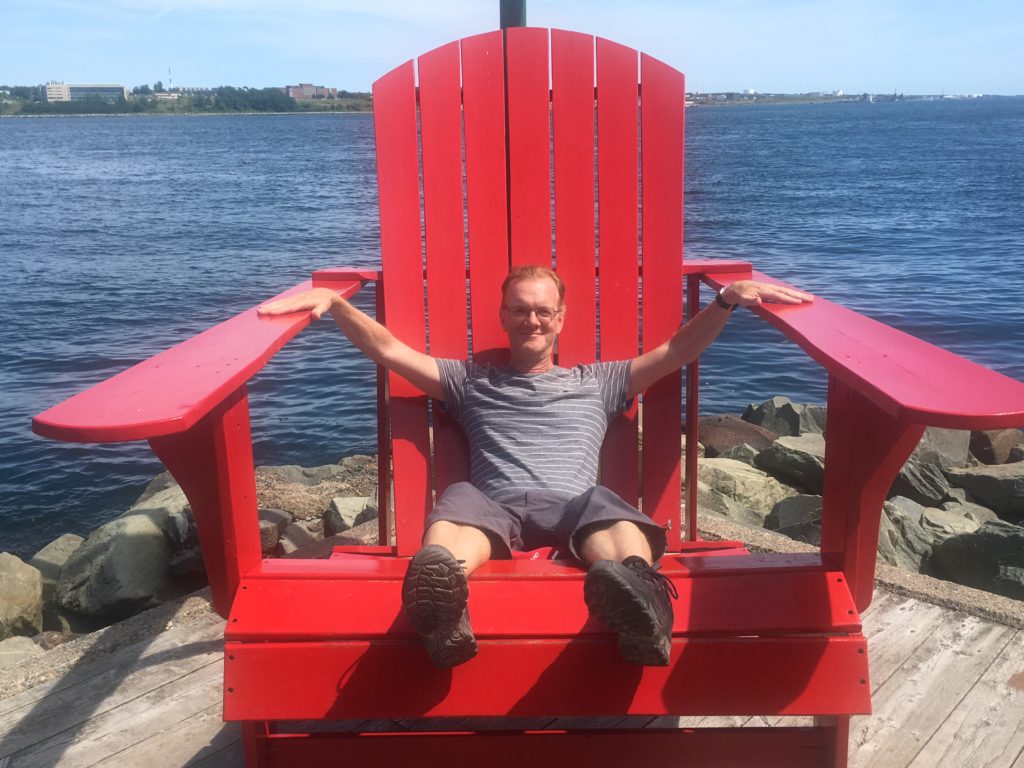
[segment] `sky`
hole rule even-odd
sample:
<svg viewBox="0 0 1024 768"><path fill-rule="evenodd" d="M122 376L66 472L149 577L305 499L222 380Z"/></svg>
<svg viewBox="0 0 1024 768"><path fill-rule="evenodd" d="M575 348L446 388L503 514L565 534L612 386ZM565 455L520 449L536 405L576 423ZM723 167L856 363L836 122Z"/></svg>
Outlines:
<svg viewBox="0 0 1024 768"><path fill-rule="evenodd" d="M642 50L685 72L689 91L818 92L936 94L1024 94L1024 3L1019 0L842 0L527 0L527 23L593 33ZM55 80L74 83L154 84L205 87L224 85L267 87L305 82L354 91L369 91L373 80L400 63L454 39L498 28L499 0L53 0L0 0L0 85L33 85Z"/></svg>

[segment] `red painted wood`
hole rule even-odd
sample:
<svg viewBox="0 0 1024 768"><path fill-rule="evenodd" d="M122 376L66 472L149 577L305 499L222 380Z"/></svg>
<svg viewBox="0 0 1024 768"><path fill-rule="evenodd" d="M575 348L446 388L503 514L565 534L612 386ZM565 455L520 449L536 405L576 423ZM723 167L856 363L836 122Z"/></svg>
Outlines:
<svg viewBox="0 0 1024 768"><path fill-rule="evenodd" d="M815 717L814 726L822 730L824 738L825 752L823 765L829 768L847 768L848 764L850 716L841 716L837 717Z"/></svg>
<svg viewBox="0 0 1024 768"><path fill-rule="evenodd" d="M387 277L384 284L385 306L389 328L396 337L415 349L426 352L424 293L420 217L416 107L413 63L408 61L373 84L380 212L382 265ZM431 506L427 398L421 391L393 372L389 372L388 387L390 402L392 449L395 483L394 495L398 552L409 555L419 549L424 518Z"/></svg>
<svg viewBox="0 0 1024 768"><path fill-rule="evenodd" d="M597 37L596 43L598 192L600 289L600 358L606 361L634 358L638 353L639 325L638 280L638 116L637 51ZM601 482L635 506L639 502L637 432L637 409L635 404L610 424L602 453Z"/></svg>
<svg viewBox="0 0 1024 768"><path fill-rule="evenodd" d="M308 312L276 317L259 317L254 307L74 396L34 417L32 427L34 432L45 437L74 442L119 442L152 438L187 430L258 372L277 351L309 324ZM345 298L355 294L363 284L358 280L335 282L330 286ZM280 298L309 289L310 283L304 281L274 298Z"/></svg>
<svg viewBox="0 0 1024 768"><path fill-rule="evenodd" d="M461 81L459 43L454 41L419 58L419 94L422 149L430 351L434 357L464 360L468 357L466 263L463 186ZM468 449L462 430L437 402L433 404L434 488L439 495L449 484L468 479Z"/></svg>
<svg viewBox="0 0 1024 768"><path fill-rule="evenodd" d="M259 565L261 557L254 469L246 389L243 385L186 432L150 439L151 447L177 481L188 498L195 520L215 610L223 617L227 617L243 574Z"/></svg>
<svg viewBox="0 0 1024 768"><path fill-rule="evenodd" d="M507 358L507 339L500 326L499 315L501 299L500 287L509 267L508 212L506 189L505 94L502 32L496 31L463 39L461 43L463 86L463 112L465 139L469 256L471 276L471 319L474 357L481 361L504 362Z"/></svg>
<svg viewBox="0 0 1024 768"><path fill-rule="evenodd" d="M668 339L682 322L683 204L683 120L685 93L683 74L642 53L641 58L641 131L643 194L642 200L643 220L642 242L643 276L643 351L650 351ZM643 400L643 510L658 523L668 528L670 545L679 546L680 499L681 372L675 370L648 388Z"/></svg>
<svg viewBox="0 0 1024 768"><path fill-rule="evenodd" d="M700 259L686 258L683 264L683 275L700 274L733 273L747 273L748 277L751 270L750 262L719 259Z"/></svg>
<svg viewBox="0 0 1024 768"><path fill-rule="evenodd" d="M663 765L670 754L669 764L698 768L750 768L754 754L758 768L822 768L825 751L823 730L811 728L710 728L706 729L643 729L562 731L343 733L283 734L267 737L266 748L273 766L336 766L342 754L347 764L393 766L412 764L429 768L468 765L487 766L491 768L521 768L524 764L571 765Z"/></svg>
<svg viewBox="0 0 1024 768"><path fill-rule="evenodd" d="M390 420L390 399L388 391L388 371L382 365L376 365L377 414L377 461L378 465L377 478L378 542L386 543L390 541L390 532L395 519L391 501L391 443ZM378 278L375 295L376 320L386 326L387 321L384 297L384 282Z"/></svg>
<svg viewBox="0 0 1024 768"><path fill-rule="evenodd" d="M689 541L696 541L698 537L698 509L697 500L699 431L698 427L699 411L699 357L686 366L685 372L686 382L685 399L686 407L685 430L686 463L685 470L685 538ZM694 318L700 311L699 291L700 287L699 276L695 274L687 275L687 320Z"/></svg>
<svg viewBox="0 0 1024 768"><path fill-rule="evenodd" d="M548 48L548 30L543 28L513 27L505 31L507 101L510 251L512 264L537 264L550 265L552 245L551 212L551 153Z"/></svg>
<svg viewBox="0 0 1024 768"><path fill-rule="evenodd" d="M553 29L551 33L551 107L554 138L555 198L555 260L559 275L567 286L568 319L558 338L558 364L567 367L594 362L597 358L594 210L594 128L596 117L594 110L594 37Z"/></svg>
<svg viewBox="0 0 1024 768"><path fill-rule="evenodd" d="M829 381L827 439L826 446L821 549L823 558L837 564L846 574L856 601L861 610L867 609L872 597L882 507L894 479L920 440L925 427L897 421L845 384L833 377Z"/></svg>
<svg viewBox="0 0 1024 768"><path fill-rule="evenodd" d="M226 643L224 716L226 720L267 719L372 719L486 715L555 716L748 714L752 711L779 715L862 714L870 711L868 669L864 637L803 637L787 638L675 639L669 667L640 667L622 662L614 638L536 640L526 644L481 639L477 657L451 670L434 669L416 637L385 642Z"/></svg>
<svg viewBox="0 0 1024 768"><path fill-rule="evenodd" d="M678 591L673 632L688 636L774 635L806 632L859 633L861 623L842 572L806 571L712 573L672 578ZM235 601L225 636L231 640L297 640L390 637L413 634L401 607L399 579L378 580L246 579ZM574 637L609 634L607 629L590 618L582 595L584 571L558 577L512 580L471 577L469 611L477 638ZM360 605L359 611L322 611L318 605Z"/></svg>
<svg viewBox="0 0 1024 768"><path fill-rule="evenodd" d="M813 303L798 305L765 305L753 311L800 346L832 375L848 384L897 420L956 429L990 429L1024 425L1024 384L819 297ZM717 288L743 278L737 274L707 276L705 281ZM753 279L785 284L755 270Z"/></svg>

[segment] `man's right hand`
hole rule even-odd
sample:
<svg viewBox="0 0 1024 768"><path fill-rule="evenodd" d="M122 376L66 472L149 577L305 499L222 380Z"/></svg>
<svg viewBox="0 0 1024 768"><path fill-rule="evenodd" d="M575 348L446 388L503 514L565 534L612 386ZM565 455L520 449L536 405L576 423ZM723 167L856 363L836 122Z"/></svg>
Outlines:
<svg viewBox="0 0 1024 768"><path fill-rule="evenodd" d="M329 311L339 297L329 288L313 288L302 293L289 297L270 302L257 308L258 314L274 316L302 311L309 311L314 320L318 320L325 312Z"/></svg>

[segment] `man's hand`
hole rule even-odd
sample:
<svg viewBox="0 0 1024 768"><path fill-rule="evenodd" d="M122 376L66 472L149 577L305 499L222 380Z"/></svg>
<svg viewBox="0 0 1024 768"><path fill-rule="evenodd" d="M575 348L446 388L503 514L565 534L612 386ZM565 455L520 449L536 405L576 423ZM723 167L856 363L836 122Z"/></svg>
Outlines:
<svg viewBox="0 0 1024 768"><path fill-rule="evenodd" d="M721 296L726 303L743 306L756 306L766 303L797 304L813 301L814 295L787 287L750 280L742 280L734 283L724 289Z"/></svg>
<svg viewBox="0 0 1024 768"><path fill-rule="evenodd" d="M309 311L314 320L319 320L324 313L330 310L337 298L336 294L328 288L313 288L302 293L265 304L258 307L257 312L261 315L280 315L303 311Z"/></svg>

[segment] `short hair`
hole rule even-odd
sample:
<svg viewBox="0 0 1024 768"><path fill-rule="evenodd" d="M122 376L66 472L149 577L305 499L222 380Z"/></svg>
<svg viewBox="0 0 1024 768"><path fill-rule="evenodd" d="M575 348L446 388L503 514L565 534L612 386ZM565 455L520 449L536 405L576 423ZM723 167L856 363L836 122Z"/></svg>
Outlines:
<svg viewBox="0 0 1024 768"><path fill-rule="evenodd" d="M501 287L501 292L503 300L510 284L518 280L550 278L557 288L559 299L559 306L564 305L565 285L559 276L551 269L541 265L533 264L515 266L511 268Z"/></svg>

